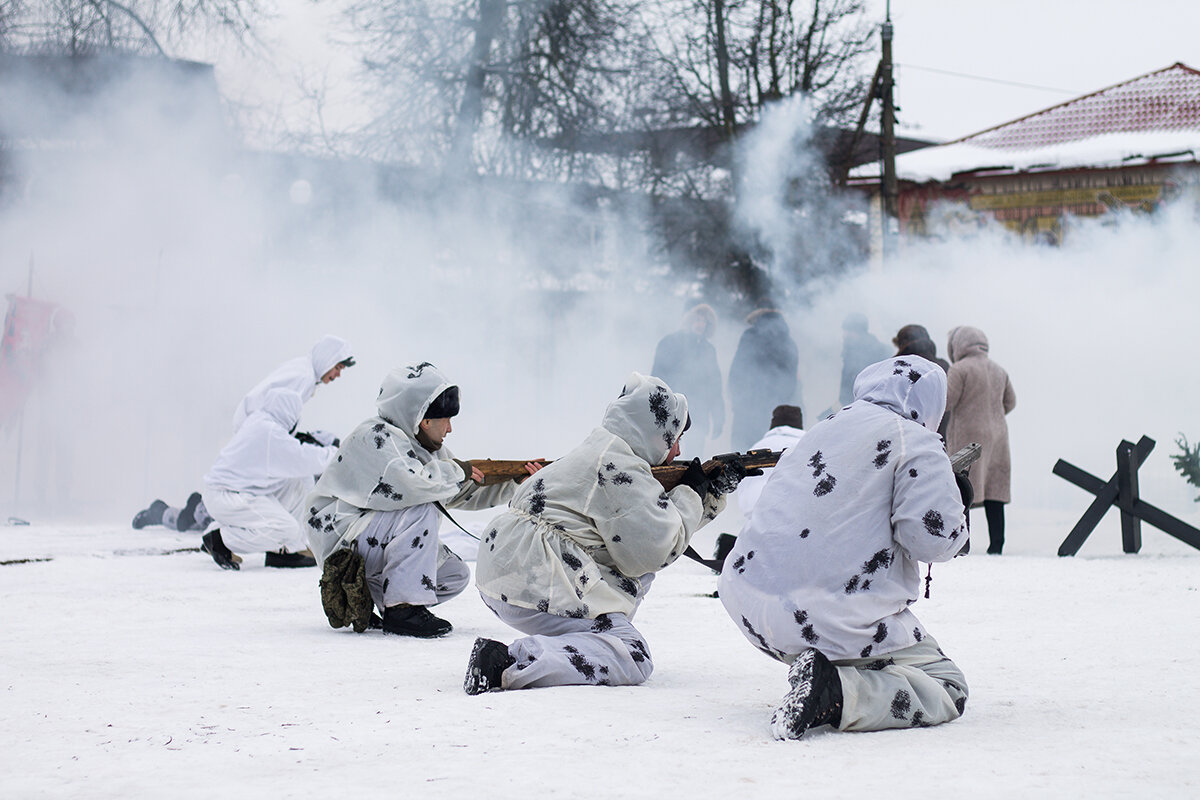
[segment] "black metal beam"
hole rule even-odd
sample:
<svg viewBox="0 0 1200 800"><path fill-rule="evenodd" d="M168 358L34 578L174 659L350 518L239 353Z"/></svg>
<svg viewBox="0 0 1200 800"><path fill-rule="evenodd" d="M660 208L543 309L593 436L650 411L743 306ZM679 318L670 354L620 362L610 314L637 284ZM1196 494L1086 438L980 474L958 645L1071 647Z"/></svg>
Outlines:
<svg viewBox="0 0 1200 800"><path fill-rule="evenodd" d="M1118 487L1117 504L1120 511L1123 548L1124 553L1136 553L1140 551L1141 543L1141 522L1134 509L1139 500L1139 487L1137 471L1144 459L1139 461L1135 460L1134 445L1124 439L1117 448L1117 475Z"/></svg>
<svg viewBox="0 0 1200 800"><path fill-rule="evenodd" d="M1076 554L1083 543L1093 531L1118 496L1118 483L1116 474L1107 483L1061 459L1053 467L1053 473L1097 496L1058 549L1058 556L1072 556ZM1134 449L1135 460L1138 467L1143 463L1155 446L1155 441L1143 435Z"/></svg>
<svg viewBox="0 0 1200 800"><path fill-rule="evenodd" d="M1124 439L1117 447L1117 469L1113 476L1106 482L1061 459L1053 467L1054 474L1095 495L1095 499L1060 546L1058 552L1059 556L1074 556L1111 506L1117 506L1121 514L1123 548L1125 553L1138 553L1141 546L1141 521L1149 524L1195 548L1200 549L1200 531L1152 505L1140 499L1137 472L1155 446L1155 441L1143 435L1136 445Z"/></svg>

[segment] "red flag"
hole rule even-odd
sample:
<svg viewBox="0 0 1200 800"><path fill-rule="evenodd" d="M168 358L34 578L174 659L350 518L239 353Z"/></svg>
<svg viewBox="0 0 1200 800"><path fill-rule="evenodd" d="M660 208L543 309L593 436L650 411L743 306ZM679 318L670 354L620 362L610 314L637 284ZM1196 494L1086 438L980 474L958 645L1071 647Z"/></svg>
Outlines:
<svg viewBox="0 0 1200 800"><path fill-rule="evenodd" d="M35 382L41 360L53 340L56 312L62 311L57 304L9 294L7 312L0 347L0 429L6 428L16 420Z"/></svg>

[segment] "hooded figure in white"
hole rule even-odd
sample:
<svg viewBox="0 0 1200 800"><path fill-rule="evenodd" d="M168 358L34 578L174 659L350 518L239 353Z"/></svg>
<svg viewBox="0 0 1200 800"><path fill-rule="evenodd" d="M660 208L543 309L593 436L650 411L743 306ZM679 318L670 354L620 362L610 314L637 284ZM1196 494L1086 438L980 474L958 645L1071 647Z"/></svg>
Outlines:
<svg viewBox="0 0 1200 800"><path fill-rule="evenodd" d="M940 367L917 356L899 356L866 367L855 380L853 402L813 428L783 454L725 564L719 583L719 598L746 638L765 653L790 665L812 648L836 665L844 701L837 727L847 731L936 724L961 715L968 691L961 673L943 654L908 607L917 600L920 587L919 561L946 561L958 554L968 542L962 498L937 430L945 407L947 378Z"/></svg>
<svg viewBox="0 0 1200 800"><path fill-rule="evenodd" d="M505 511L490 524L477 555L476 582L485 602L504 622L530 635L506 648L512 664L504 670L502 683L471 687L469 676L467 692L572 684L630 685L643 682L653 670L647 646L630 621L647 592L655 572L668 566L684 552L693 534L724 508L725 498L681 484L666 492L650 470L674 457L688 418L687 400L659 379L632 373L618 398L608 406L601 424L580 445L527 480Z"/></svg>
<svg viewBox="0 0 1200 800"><path fill-rule="evenodd" d="M390 607L424 607L440 603L460 593L469 584L470 572L465 562L438 541L439 503L448 508L480 509L502 504L515 493L516 483L510 482L484 487L471 479L469 463L456 461L445 444L428 449L419 436L421 423L431 412L449 417L457 413L457 387L432 365L426 362L392 370L384 379L377 402L378 416L365 420L342 441L337 458L322 475L307 502L307 539L320 564L340 547L355 547L365 558L368 585L375 603L386 616ZM455 399L450 411L429 409L449 390Z"/></svg>
<svg viewBox="0 0 1200 800"><path fill-rule="evenodd" d="M292 434L300 415L302 401L297 393L285 388L276 388L267 392L260 408L251 414L223 449L204 478L203 501L219 528L222 541L232 552L298 552L306 549L307 544L299 522L304 500L317 475L323 471L335 455L335 448L299 442Z"/></svg>
<svg viewBox="0 0 1200 800"><path fill-rule="evenodd" d="M342 368L353 365L354 361L349 344L336 336L324 336L313 348L309 355L291 359L278 367L245 395L234 412L233 429L235 434L253 413L262 409L269 393L275 389L287 389L297 394L302 404L311 399L317 385L334 380L341 374ZM132 527L139 529L151 525L161 525L179 531L208 529L212 520L199 492L194 492L182 507L169 506L160 499L154 500L152 504L135 515ZM296 436L312 444L337 446L338 441L334 433L317 430Z"/></svg>
<svg viewBox="0 0 1200 800"><path fill-rule="evenodd" d="M353 365L353 358L350 345L344 340L336 336L326 335L314 345L309 355L296 357L283 363L246 394L234 412L233 425L235 432L253 412L261 408L269 391L276 388L287 388L298 394L302 403L307 402L328 373L340 364Z"/></svg>
<svg viewBox="0 0 1200 800"><path fill-rule="evenodd" d="M789 405L780 405L773 410L771 426L763 436L751 446L750 450L767 450L779 452L795 445L804 436L802 411L797 407ZM755 506L770 475L747 476L739 485L736 494L738 505L744 520L748 522Z"/></svg>

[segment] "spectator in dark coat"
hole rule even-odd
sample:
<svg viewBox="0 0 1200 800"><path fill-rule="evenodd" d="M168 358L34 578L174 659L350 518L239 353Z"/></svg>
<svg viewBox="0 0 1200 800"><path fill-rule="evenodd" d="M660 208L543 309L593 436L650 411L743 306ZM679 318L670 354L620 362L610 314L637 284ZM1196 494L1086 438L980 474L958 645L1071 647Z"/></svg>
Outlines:
<svg viewBox="0 0 1200 800"><path fill-rule="evenodd" d="M945 372L949 372L950 364L936 355L936 346L923 326L911 324L903 326L892 340L897 348L896 356L913 355L919 356L939 365ZM945 441L949 426L950 414L948 409L943 416L937 431Z"/></svg>
<svg viewBox="0 0 1200 800"><path fill-rule="evenodd" d="M685 451L688 456L703 453L706 439L715 439L721 435L725 420L725 404L722 387L722 378L714 346L709 342L716 325L716 314L708 304L699 304L684 314L680 329L664 337L657 345L651 373L687 397L692 426Z"/></svg>
<svg viewBox="0 0 1200 800"><path fill-rule="evenodd" d="M892 341L897 349L896 355L918 355L939 365L944 371L948 371L950 366L949 362L937 356L936 345L925 327L917 324L909 324L901 327Z"/></svg>
<svg viewBox="0 0 1200 800"><path fill-rule="evenodd" d="M843 407L854 400L854 383L861 370L890 356L888 348L868 332L868 322L866 316L859 312L852 312L843 320L843 365L839 395L839 402Z"/></svg>
<svg viewBox="0 0 1200 800"><path fill-rule="evenodd" d="M729 385L733 411L731 448L741 452L751 447L768 429L773 409L778 405L792 403L797 392L798 349L781 312L771 308L759 308L747 317L748 328L742 334L729 371Z"/></svg>

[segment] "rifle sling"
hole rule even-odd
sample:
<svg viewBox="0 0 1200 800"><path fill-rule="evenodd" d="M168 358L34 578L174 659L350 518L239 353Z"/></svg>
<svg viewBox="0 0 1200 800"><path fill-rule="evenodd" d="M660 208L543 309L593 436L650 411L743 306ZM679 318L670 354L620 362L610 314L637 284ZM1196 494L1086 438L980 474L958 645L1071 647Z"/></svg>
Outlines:
<svg viewBox="0 0 1200 800"><path fill-rule="evenodd" d="M709 559L704 559L689 545L683 553L684 556L713 570L718 573L722 572L723 564L723 560Z"/></svg>
<svg viewBox="0 0 1200 800"><path fill-rule="evenodd" d="M481 541L479 537L473 534L458 523L448 512L441 502L442 501L434 501L433 503L438 510L460 530L471 538L477 541Z"/></svg>

